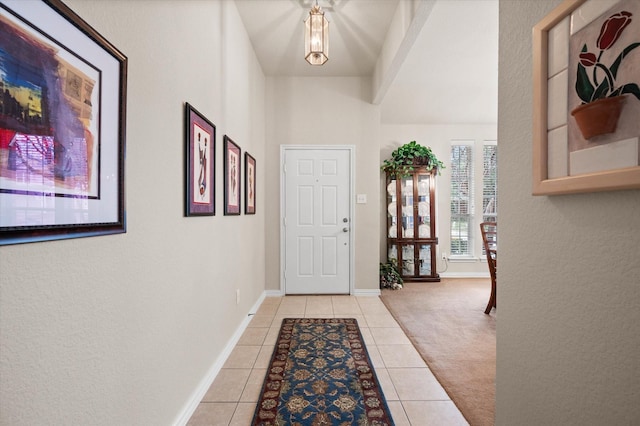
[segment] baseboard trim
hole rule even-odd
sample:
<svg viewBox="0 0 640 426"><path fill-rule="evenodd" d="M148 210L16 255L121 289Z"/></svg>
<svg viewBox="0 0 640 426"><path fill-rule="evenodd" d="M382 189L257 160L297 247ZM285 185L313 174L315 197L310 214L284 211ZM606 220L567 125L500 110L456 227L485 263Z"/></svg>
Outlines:
<svg viewBox="0 0 640 426"><path fill-rule="evenodd" d="M447 272L443 272L439 274L441 278L490 278L488 271L485 275L485 273L469 272L453 272L445 273Z"/></svg>
<svg viewBox="0 0 640 426"><path fill-rule="evenodd" d="M284 292L282 290L278 289L279 290L267 290L265 291L266 297L279 297L284 296Z"/></svg>
<svg viewBox="0 0 640 426"><path fill-rule="evenodd" d="M380 289L354 289L353 295L356 296L380 296L381 292Z"/></svg>
<svg viewBox="0 0 640 426"><path fill-rule="evenodd" d="M236 345L242 335L248 326L253 316L264 300L267 295L267 291L264 291L250 310L225 346L223 350L214 362L184 407L174 424L176 426L185 426L197 408L202 399L212 384Z"/></svg>
<svg viewBox="0 0 640 426"><path fill-rule="evenodd" d="M382 292L378 289L356 289L352 292L354 296L379 296ZM265 290L266 297L280 297L285 296L284 292L280 290Z"/></svg>

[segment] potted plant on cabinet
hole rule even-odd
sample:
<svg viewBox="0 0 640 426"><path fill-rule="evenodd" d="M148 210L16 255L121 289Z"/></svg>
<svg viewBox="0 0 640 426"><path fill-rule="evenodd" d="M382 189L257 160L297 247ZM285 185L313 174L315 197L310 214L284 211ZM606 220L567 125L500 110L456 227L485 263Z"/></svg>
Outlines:
<svg viewBox="0 0 640 426"><path fill-rule="evenodd" d="M430 148L419 144L415 140L401 146L392 152L391 158L384 160L381 170L395 177L400 177L407 176L412 172L415 167L425 167L429 170L436 169L439 175L441 169L445 168L444 164L437 158Z"/></svg>

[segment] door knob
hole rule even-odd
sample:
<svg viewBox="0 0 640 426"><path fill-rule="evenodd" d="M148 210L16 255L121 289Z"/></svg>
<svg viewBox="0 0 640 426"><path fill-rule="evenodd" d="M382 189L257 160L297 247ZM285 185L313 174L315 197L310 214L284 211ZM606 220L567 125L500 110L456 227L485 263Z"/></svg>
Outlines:
<svg viewBox="0 0 640 426"><path fill-rule="evenodd" d="M348 228L346 227L344 227L343 230L343 232L346 232L344 233L348 232Z"/></svg>

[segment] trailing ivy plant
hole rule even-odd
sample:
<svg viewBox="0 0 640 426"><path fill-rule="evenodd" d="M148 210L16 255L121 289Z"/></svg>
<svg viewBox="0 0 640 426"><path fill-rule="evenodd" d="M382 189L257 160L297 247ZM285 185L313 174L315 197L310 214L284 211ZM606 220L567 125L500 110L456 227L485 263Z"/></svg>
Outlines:
<svg viewBox="0 0 640 426"><path fill-rule="evenodd" d="M387 172L396 177L402 177L407 176L413 171L415 167L425 167L429 170L436 169L439 175L441 169L445 168L444 164L437 158L430 148L419 144L415 140L401 146L392 152L391 158L384 161L381 167L382 171Z"/></svg>
<svg viewBox="0 0 640 426"><path fill-rule="evenodd" d="M403 280L397 268L397 264L395 259L391 259L385 263L380 263L380 288L389 288L395 290L403 288Z"/></svg>

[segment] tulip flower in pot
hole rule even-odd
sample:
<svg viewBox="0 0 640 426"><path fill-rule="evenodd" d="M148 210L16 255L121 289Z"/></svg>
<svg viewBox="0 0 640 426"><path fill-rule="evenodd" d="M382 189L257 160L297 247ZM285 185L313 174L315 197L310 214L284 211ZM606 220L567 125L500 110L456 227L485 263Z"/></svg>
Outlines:
<svg viewBox="0 0 640 426"><path fill-rule="evenodd" d="M579 55L579 62L577 66L576 93L582 102L580 106L571 111L585 140L595 136L615 132L619 116L626 99L626 95L630 94L640 100L640 87L634 82L619 85L616 81L618 71L623 59L639 46L640 42L635 42L625 47L608 68L601 60L604 52L612 47L632 20L632 12L622 11L612 15L603 23L596 44L599 51L598 55L590 51L585 43Z"/></svg>

